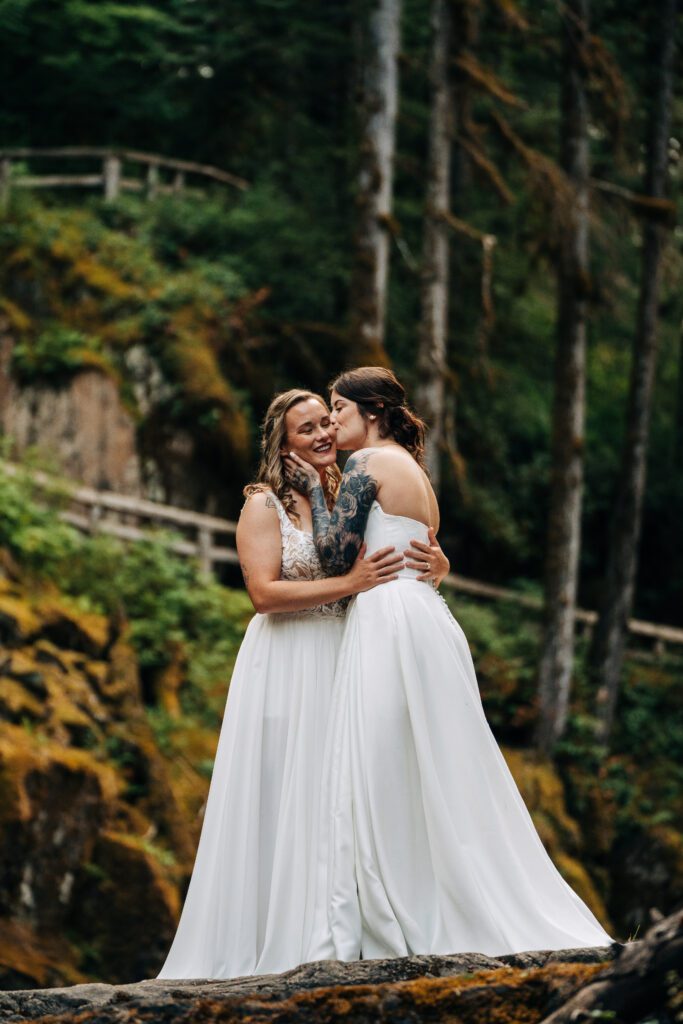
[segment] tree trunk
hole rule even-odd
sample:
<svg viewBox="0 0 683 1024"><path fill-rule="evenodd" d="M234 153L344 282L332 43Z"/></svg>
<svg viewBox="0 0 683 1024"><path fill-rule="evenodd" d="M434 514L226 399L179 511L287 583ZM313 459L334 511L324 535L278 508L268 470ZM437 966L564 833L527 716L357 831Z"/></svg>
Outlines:
<svg viewBox="0 0 683 1024"><path fill-rule="evenodd" d="M541 752L549 754L563 731L567 717L574 648L574 615L576 602L583 482L583 454L585 407L585 364L589 210L588 205L589 156L587 126L586 72L580 57L588 30L588 0L567 0L562 15L563 37L560 162L565 173L574 186L575 195L569 219L560 239L558 266L558 313L552 433L552 470L545 571L544 622L538 677L539 717L535 741Z"/></svg>
<svg viewBox="0 0 683 1024"><path fill-rule="evenodd" d="M657 327L662 258L666 228L654 220L647 220L643 230L641 282L636 330L634 339L626 426L617 496L612 519L603 594L590 657L591 674L598 683L597 704L600 738L606 742L611 730L617 699L629 618L632 610L646 476L646 467L652 397L658 348ZM667 168L675 56L676 12L678 0L660 0L655 31L658 37L653 62L655 77L648 137L644 192L651 198L665 198L667 189Z"/></svg>
<svg viewBox="0 0 683 1024"><path fill-rule="evenodd" d="M354 264L351 287L351 344L354 358L370 362L387 363L384 345L386 295L388 277L395 141L395 127L398 98L398 56L400 29L401 0L374 0L370 9L367 25L363 26L360 60L361 105L361 134L357 198L357 221Z"/></svg>
<svg viewBox="0 0 683 1024"><path fill-rule="evenodd" d="M683 471L683 320L679 328L679 338L677 392L676 427L674 457L675 469L679 472Z"/></svg>
<svg viewBox="0 0 683 1024"><path fill-rule="evenodd" d="M424 224L421 293L422 316L419 336L417 405L429 426L426 444L426 460L434 489L438 494L440 483L440 462L444 425L444 386L448 324L449 246L449 228L444 215L450 211L450 192L451 152L453 128L453 94L449 71L451 32L450 0L433 0L431 11L431 30L432 34L430 68L431 101L427 191Z"/></svg>

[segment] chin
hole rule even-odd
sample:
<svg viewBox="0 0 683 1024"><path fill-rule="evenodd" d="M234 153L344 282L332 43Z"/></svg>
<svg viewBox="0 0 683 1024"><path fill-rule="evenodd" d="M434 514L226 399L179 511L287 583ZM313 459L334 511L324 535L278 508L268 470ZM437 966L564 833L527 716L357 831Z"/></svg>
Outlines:
<svg viewBox="0 0 683 1024"><path fill-rule="evenodd" d="M339 451L352 452L364 447L364 439L343 438L341 439L337 438L337 447Z"/></svg>
<svg viewBox="0 0 683 1024"><path fill-rule="evenodd" d="M320 456L314 455L310 457L306 456L300 456L314 468L319 471L327 468L336 462L337 454L336 448Z"/></svg>

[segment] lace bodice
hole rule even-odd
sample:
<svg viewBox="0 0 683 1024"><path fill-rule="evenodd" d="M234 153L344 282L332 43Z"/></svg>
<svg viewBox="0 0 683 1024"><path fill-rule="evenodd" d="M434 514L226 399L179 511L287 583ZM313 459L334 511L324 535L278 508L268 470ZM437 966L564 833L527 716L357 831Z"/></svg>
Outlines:
<svg viewBox="0 0 683 1024"><path fill-rule="evenodd" d="M278 498L270 491L270 496L275 504L279 517L282 541L282 558L280 578L284 580L313 580L322 579L327 576L321 565L312 535L295 527ZM337 601L294 612L280 612L275 614L290 617L344 617L349 599L345 598Z"/></svg>

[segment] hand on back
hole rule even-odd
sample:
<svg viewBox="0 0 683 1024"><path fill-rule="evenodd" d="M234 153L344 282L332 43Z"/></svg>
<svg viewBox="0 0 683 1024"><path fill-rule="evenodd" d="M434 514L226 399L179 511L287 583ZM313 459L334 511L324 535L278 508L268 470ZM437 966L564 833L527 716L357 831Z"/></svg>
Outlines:
<svg viewBox="0 0 683 1024"><path fill-rule="evenodd" d="M394 547L386 547L379 549L368 558L364 557L368 546L364 542L355 561L346 578L356 594L371 589L380 584L389 582L398 578L397 574L404 566L404 559L402 554L396 551Z"/></svg>

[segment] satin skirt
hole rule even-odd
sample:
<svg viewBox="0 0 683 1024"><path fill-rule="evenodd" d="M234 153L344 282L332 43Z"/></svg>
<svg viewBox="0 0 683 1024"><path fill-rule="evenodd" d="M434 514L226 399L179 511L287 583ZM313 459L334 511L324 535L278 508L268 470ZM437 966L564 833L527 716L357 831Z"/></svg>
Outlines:
<svg viewBox="0 0 683 1024"><path fill-rule="evenodd" d="M612 940L595 916L559 873L545 849L485 717L469 647L463 631L438 593L422 582L403 578L358 595L349 608L337 669L325 751L316 890L316 912L305 952L305 960L379 958L436 953L480 952L492 956L523 951L609 945Z"/></svg>
<svg viewBox="0 0 683 1024"><path fill-rule="evenodd" d="M222 978L284 971L303 962L306 954L305 941L311 930L315 892L316 843L319 837L319 803L324 746L335 667L343 629L344 618L256 614L249 624L237 658L229 691L194 869L178 929L159 979Z"/></svg>

